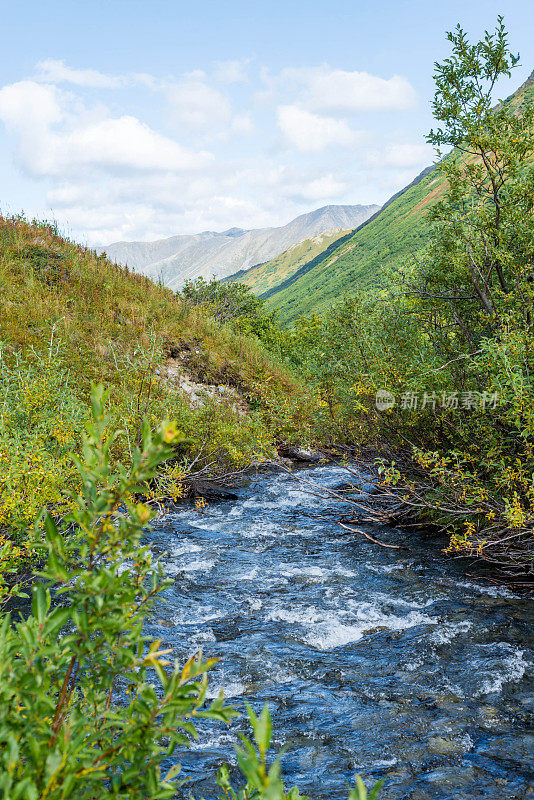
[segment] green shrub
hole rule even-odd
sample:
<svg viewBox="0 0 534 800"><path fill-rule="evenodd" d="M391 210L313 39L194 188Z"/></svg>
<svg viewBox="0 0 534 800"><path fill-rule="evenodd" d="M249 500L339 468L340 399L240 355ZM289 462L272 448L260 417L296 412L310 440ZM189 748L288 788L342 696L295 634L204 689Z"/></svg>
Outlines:
<svg viewBox="0 0 534 800"><path fill-rule="evenodd" d="M19 258L30 266L35 276L44 283L50 286L64 282L68 280L70 275L65 256L47 247L35 244L29 244L21 248L18 253Z"/></svg>
<svg viewBox="0 0 534 800"><path fill-rule="evenodd" d="M276 311L266 311L264 301L255 295L249 287L240 283L225 283L212 278L208 283L201 277L193 281L187 281L181 293L182 297L192 305L201 307L210 315L220 322L230 324L235 333L249 335L254 335L268 345L273 345L278 337L282 335L276 321Z"/></svg>
<svg viewBox="0 0 534 800"><path fill-rule="evenodd" d="M428 135L434 146L454 148L429 177L440 189L425 217L427 250L406 261L403 275L395 274L388 290L354 293L323 314L298 318L291 332L293 362L316 389L328 410L331 432L355 445L373 443L404 451L402 461L410 467L391 489L395 469L385 475L384 493L391 519L431 522L450 537L447 552L481 558L511 578L531 576L534 553L534 386L534 338L532 254L534 250L534 106L532 100L519 106L525 87L505 103L494 105L495 81L509 75L518 60L511 52L501 17L494 31L472 45L460 27L448 34L452 55L436 66L434 112L438 128ZM408 191L355 237L369 236L375 228L375 248L387 242L376 226L410 197ZM379 413L374 402L378 390L388 390L396 399L396 405Z"/></svg>

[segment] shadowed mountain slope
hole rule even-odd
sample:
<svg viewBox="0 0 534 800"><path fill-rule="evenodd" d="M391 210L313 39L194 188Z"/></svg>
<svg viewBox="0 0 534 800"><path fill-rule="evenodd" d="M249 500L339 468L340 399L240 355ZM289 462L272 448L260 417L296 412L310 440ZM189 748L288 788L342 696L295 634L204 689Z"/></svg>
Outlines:
<svg viewBox="0 0 534 800"><path fill-rule="evenodd" d="M308 263L316 257L324 254L325 249L352 231L339 229L325 231L292 246L274 258L269 261L255 265L247 270L242 270L224 279L223 282L229 281L241 283L247 286L257 295L263 295L270 290L274 289L293 275L303 265Z"/></svg>

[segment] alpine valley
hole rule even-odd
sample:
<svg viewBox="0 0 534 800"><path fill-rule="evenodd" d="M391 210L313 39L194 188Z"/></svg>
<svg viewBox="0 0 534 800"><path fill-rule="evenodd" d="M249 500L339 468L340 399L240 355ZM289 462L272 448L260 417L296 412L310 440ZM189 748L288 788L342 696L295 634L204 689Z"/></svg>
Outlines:
<svg viewBox="0 0 534 800"><path fill-rule="evenodd" d="M180 289L186 281L198 278L222 278L278 256L287 249L303 241L328 231L330 238L336 230L340 234L348 229L355 229L376 212L380 206L372 205L336 206L330 205L302 215L281 227L247 230L232 228L223 232L206 231L195 235L180 235L152 242L118 242L96 250L105 253L110 260L142 273L155 280L160 280L171 289Z"/></svg>

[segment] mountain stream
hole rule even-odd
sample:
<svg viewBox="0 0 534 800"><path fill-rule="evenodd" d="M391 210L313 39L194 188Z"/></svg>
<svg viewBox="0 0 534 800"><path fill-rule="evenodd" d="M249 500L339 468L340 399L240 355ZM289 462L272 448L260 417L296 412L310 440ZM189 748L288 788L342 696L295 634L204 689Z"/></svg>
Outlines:
<svg viewBox="0 0 534 800"><path fill-rule="evenodd" d="M292 475L268 472L240 491L240 498L200 509L182 506L159 521L151 534L151 547L174 582L152 614L148 627L182 661L198 650L221 659L210 675L210 697L223 690L228 702L242 712L247 699L258 712L267 701L272 711L275 748L287 748L282 763L286 786L296 785L315 800L347 798L347 787L359 772L368 786L383 776L387 780L381 797L391 800L534 798L534 601L505 589L479 583L466 576L466 567L444 557L435 543L411 531L367 525L366 530L385 542L407 546L402 550L385 549L356 534L344 532L336 520L349 509L326 496L308 492ZM218 795L212 776L222 763L236 764L233 748L239 731L250 733L242 717L228 726L211 722L199 726L199 738L178 759L189 782L182 795L211 800ZM328 488L347 480L343 469L327 465L304 470L306 478ZM370 478L362 477L361 494L371 490Z"/></svg>

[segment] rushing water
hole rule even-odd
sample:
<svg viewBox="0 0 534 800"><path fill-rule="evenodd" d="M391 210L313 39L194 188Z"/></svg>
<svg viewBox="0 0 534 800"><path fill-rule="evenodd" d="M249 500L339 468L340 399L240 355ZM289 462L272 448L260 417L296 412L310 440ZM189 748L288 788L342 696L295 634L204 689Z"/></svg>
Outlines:
<svg viewBox="0 0 534 800"><path fill-rule="evenodd" d="M242 711L245 698L258 710L268 700L273 715L276 747L287 746L283 767L287 785L296 784L313 798L332 800L347 797L347 786L359 772L368 784L386 776L383 798L444 798L534 798L533 762L534 742L534 602L501 589L480 585L465 576L459 566L441 557L436 546L407 531L367 527L378 539L407 546L407 550L386 550L355 534L347 534L336 524L344 505L309 493L287 474L269 474L242 490L240 500L213 505L201 513L189 507L167 515L154 529L151 545L175 583L150 619L150 634L162 638L181 661L202 647L206 655L222 657L210 678L212 696L222 688L231 705ZM222 762L236 763L232 753L238 730L246 730L242 719L230 725L205 724L191 750L178 756L191 783L185 795L217 797L212 777ZM347 478L341 469L328 466L305 470L304 476L331 488Z"/></svg>

